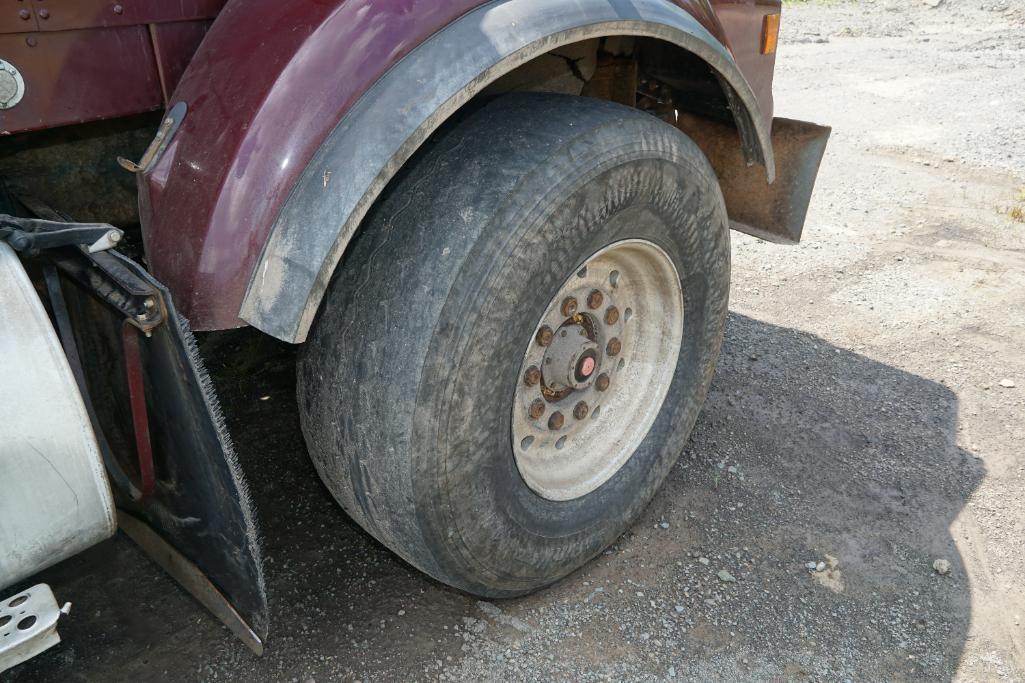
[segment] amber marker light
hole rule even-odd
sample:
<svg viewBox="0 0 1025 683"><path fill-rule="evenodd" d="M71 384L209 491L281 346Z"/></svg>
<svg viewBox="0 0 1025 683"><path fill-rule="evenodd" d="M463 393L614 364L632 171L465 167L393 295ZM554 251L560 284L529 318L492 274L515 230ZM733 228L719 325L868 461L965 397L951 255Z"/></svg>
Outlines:
<svg viewBox="0 0 1025 683"><path fill-rule="evenodd" d="M764 17L763 27L762 46L761 53L764 55L775 54L777 47L780 23L780 14L771 14Z"/></svg>

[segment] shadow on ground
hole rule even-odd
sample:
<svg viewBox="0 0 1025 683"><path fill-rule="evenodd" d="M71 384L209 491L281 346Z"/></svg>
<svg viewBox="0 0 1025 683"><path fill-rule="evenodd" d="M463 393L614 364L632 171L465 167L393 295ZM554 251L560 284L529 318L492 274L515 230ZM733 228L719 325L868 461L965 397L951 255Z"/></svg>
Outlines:
<svg viewBox="0 0 1025 683"><path fill-rule="evenodd" d="M246 332L210 337L203 342L252 490L261 523L272 614L266 656L256 659L121 535L38 576L75 607L60 627L65 641L54 650L8 673L12 680L285 680L489 678L496 679L664 678L668 676L745 679L939 679L951 677L965 643L971 608L970 588L948 528L985 472L976 459L956 447L957 399L948 388L825 343L810 335L733 314L713 391L683 457L643 518L609 551L564 581L538 594L481 608L476 599L441 586L406 565L349 521L319 482L304 449L295 407L291 349ZM931 567L937 557L951 561L951 572L942 578ZM738 580L727 584L716 576L724 568ZM826 563L821 573L804 568L809 561Z"/></svg>

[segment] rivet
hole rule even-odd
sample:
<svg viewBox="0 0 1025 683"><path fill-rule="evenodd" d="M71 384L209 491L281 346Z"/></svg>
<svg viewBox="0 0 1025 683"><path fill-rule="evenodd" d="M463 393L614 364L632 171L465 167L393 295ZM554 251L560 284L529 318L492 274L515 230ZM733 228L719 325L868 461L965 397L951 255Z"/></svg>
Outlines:
<svg viewBox="0 0 1025 683"><path fill-rule="evenodd" d="M597 309L602 305L603 301L603 296L602 292L596 289L591 292L588 296L587 301L588 307L592 309Z"/></svg>
<svg viewBox="0 0 1025 683"><path fill-rule="evenodd" d="M617 323L620 317L618 309L614 306L611 306L606 310L604 318L605 322L609 325L613 325Z"/></svg>
<svg viewBox="0 0 1025 683"><path fill-rule="evenodd" d="M526 385L531 387L537 385L540 380L541 373L537 366L531 366L524 372L524 381Z"/></svg>
<svg viewBox="0 0 1025 683"><path fill-rule="evenodd" d="M586 402L580 401L575 405L573 413L574 417L578 420L582 420L586 418L589 411L589 408Z"/></svg>
<svg viewBox="0 0 1025 683"><path fill-rule="evenodd" d="M596 380L595 385L598 391L604 392L609 388L610 382L610 378L606 373L602 373Z"/></svg>
<svg viewBox="0 0 1025 683"><path fill-rule="evenodd" d="M576 313L578 306L577 300L573 297L566 297L561 305L561 311L564 316L568 317L573 315Z"/></svg>
<svg viewBox="0 0 1025 683"><path fill-rule="evenodd" d="M606 350L609 356L615 356L619 354L621 350L622 346L620 340L614 337L608 342Z"/></svg>

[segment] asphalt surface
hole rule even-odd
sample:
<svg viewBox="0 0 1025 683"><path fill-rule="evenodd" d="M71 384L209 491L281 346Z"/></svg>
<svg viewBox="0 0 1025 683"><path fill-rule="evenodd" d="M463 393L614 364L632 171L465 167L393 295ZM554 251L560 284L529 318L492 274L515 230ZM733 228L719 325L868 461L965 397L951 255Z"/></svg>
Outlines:
<svg viewBox="0 0 1025 683"><path fill-rule="evenodd" d="M706 408L667 484L635 526L604 554L555 586L525 598L491 603L448 589L411 568L356 527L334 503L313 472L298 427L290 349L243 331L204 341L261 521L273 621L265 655L256 659L121 535L40 575L74 611L60 623L64 643L6 676L11 680L245 680L249 681L416 680L1025 680L1025 542L1025 469L1021 445L1025 436L1025 225L1011 216L1025 201L1025 4L988 0L926 4L903 1L788 6L776 85L777 114L831 124L834 130L802 244L788 249L736 235L731 314L721 361ZM937 559L950 564L945 575L933 568Z"/></svg>

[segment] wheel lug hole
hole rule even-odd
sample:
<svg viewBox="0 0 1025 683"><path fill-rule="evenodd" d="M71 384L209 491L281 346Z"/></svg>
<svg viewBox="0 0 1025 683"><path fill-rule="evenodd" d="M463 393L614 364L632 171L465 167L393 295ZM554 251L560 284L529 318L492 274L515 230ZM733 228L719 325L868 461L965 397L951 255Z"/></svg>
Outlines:
<svg viewBox="0 0 1025 683"><path fill-rule="evenodd" d="M575 406L573 412L574 418L578 420L582 420L586 418L588 414L589 410L588 404L583 401L579 401Z"/></svg>
<svg viewBox="0 0 1025 683"><path fill-rule="evenodd" d="M602 292L596 289L591 291L587 299L587 304L590 309L597 309L602 305L604 298Z"/></svg>
<svg viewBox="0 0 1025 683"><path fill-rule="evenodd" d="M578 303L575 297L570 296L565 298L562 303L560 309L563 316L568 317L572 316L578 311Z"/></svg>
<svg viewBox="0 0 1025 683"><path fill-rule="evenodd" d="M533 387L539 383L541 376L541 372L537 366L531 366L524 372L524 383L529 387Z"/></svg>
<svg viewBox="0 0 1025 683"><path fill-rule="evenodd" d="M536 335L536 341L540 346L545 347L550 345L554 336L552 329L548 326L544 324L538 331Z"/></svg>
<svg viewBox="0 0 1025 683"><path fill-rule="evenodd" d="M604 392L609 388L610 384L610 379L607 373L602 373L596 378L595 385L598 391Z"/></svg>
<svg viewBox="0 0 1025 683"><path fill-rule="evenodd" d="M556 431L562 429L565 421L564 415L559 411L555 411L549 418L548 423L549 429Z"/></svg>
<svg viewBox="0 0 1025 683"><path fill-rule="evenodd" d="M609 306L605 312L604 319L607 325L612 325L616 324L619 320L620 316L618 308L614 306Z"/></svg>
<svg viewBox="0 0 1025 683"><path fill-rule="evenodd" d="M539 398L534 400L530 405L528 413L532 419L538 419L544 415L546 404L545 406L545 401Z"/></svg>
<svg viewBox="0 0 1025 683"><path fill-rule="evenodd" d="M617 356L621 352L622 348L622 344L618 338L613 337L608 343L606 349L607 354L612 357Z"/></svg>

